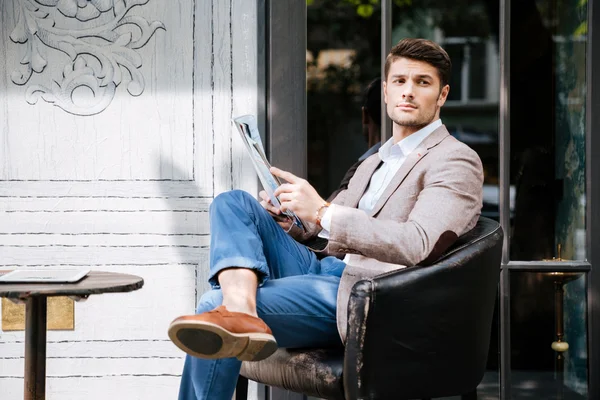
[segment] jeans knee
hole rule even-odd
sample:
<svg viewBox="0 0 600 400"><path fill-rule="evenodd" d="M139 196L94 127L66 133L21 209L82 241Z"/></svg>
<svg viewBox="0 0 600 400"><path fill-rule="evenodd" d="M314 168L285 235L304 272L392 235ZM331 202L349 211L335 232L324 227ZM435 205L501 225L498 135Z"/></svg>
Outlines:
<svg viewBox="0 0 600 400"><path fill-rule="evenodd" d="M198 314L213 310L217 307L222 304L222 294L221 290L217 289L213 289L206 292L202 295L198 303L196 313Z"/></svg>
<svg viewBox="0 0 600 400"><path fill-rule="evenodd" d="M227 205L243 203L246 198L251 197L250 194L242 190L235 189L230 191L224 192L216 196L210 206L210 211L213 211L214 208L223 205Z"/></svg>
<svg viewBox="0 0 600 400"><path fill-rule="evenodd" d="M215 197L209 208L209 212L213 213L223 207L223 210L238 209L244 209L251 213L255 212L255 206L259 205L258 201L251 195L247 192L242 190L231 190L220 194Z"/></svg>

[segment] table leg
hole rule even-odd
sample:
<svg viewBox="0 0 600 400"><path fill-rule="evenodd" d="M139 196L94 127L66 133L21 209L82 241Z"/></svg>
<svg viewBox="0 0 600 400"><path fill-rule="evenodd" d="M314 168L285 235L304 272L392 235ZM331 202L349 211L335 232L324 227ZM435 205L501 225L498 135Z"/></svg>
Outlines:
<svg viewBox="0 0 600 400"><path fill-rule="evenodd" d="M25 343L24 400L45 400L46 362L47 300L46 296L35 296L26 299L26 320Z"/></svg>

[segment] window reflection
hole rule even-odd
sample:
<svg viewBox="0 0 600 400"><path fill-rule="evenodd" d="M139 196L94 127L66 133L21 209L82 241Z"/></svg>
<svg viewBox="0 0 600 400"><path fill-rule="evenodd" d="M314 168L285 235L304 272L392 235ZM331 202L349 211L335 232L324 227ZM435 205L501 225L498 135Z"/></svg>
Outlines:
<svg viewBox="0 0 600 400"><path fill-rule="evenodd" d="M370 82L380 76L381 65L380 61L381 19L380 7L377 3L366 10L349 1L331 0L312 0L307 3L307 97L308 179L322 196L328 198L340 185L346 172L369 148L362 121L362 108L365 102L365 93Z"/></svg>
<svg viewBox="0 0 600 400"><path fill-rule="evenodd" d="M510 285L511 307L511 399L587 399L587 376L586 275L582 272L511 272Z"/></svg>
<svg viewBox="0 0 600 400"><path fill-rule="evenodd" d="M379 2L357 2L341 0L312 0L307 3L307 22L308 172L309 179L320 193L327 196L337 189L345 173L370 146L364 138L361 120L361 109L367 84L380 75L380 31L381 11ZM482 159L485 171L484 204L483 215L499 220L498 181L498 111L499 89L498 22L498 0L482 0L476 1L458 0L452 3L439 1L427 2L393 1L392 14L392 44L405 37L424 37L438 42L449 52L454 65L449 99L441 114L442 120L453 135L476 150Z"/></svg>
<svg viewBox="0 0 600 400"><path fill-rule="evenodd" d="M482 160L484 169L484 201L482 215L499 220L499 153L498 130L499 100L499 77L498 16L499 0L480 0L476 1L458 0L453 2L436 1L428 2L416 2L394 1L392 43L396 42L404 37L415 36L428 38L441 44L450 55L453 65L448 101L441 111L441 119L453 136L467 144L477 152Z"/></svg>
<svg viewBox="0 0 600 400"><path fill-rule="evenodd" d="M379 2L357 2L342 0L313 0L308 3L307 11L308 53L307 77L308 115L308 178L323 196L328 196L338 188L345 173L370 146L364 138L361 112L366 86L375 78L380 76L381 11ZM448 51L453 63L450 96L441 113L442 120L452 135L474 149L483 161L485 175L483 215L499 220L499 180L498 135L499 95L498 0L466 0L421 2L394 0L392 8L392 44L406 37L421 37L437 41ZM488 369L479 388L480 398L499 398L498 353L498 313L496 312L490 345ZM370 10L359 8L369 3Z"/></svg>
<svg viewBox="0 0 600 400"><path fill-rule="evenodd" d="M585 94L586 88L585 61L587 0L524 0L512 3L511 26L510 128L510 159L511 183L516 187L515 210L512 226L510 251L512 260L542 260L546 259L585 260Z"/></svg>

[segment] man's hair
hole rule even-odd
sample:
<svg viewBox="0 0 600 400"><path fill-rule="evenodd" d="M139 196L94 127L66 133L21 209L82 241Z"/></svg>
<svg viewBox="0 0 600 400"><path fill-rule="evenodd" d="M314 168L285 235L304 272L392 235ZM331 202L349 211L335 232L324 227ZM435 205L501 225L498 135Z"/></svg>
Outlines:
<svg viewBox="0 0 600 400"><path fill-rule="evenodd" d="M405 58L425 62L433 66L437 69L441 84L441 88L448 84L450 77L452 65L450 58L445 50L440 46L432 41L425 39L405 38L398 42L391 50L386 59L384 73L386 81L392 63L399 58Z"/></svg>
<svg viewBox="0 0 600 400"><path fill-rule="evenodd" d="M381 82L381 78L377 78L371 82L366 89L363 102L363 106L369 116L373 121L376 125L381 126L381 88L382 84Z"/></svg>

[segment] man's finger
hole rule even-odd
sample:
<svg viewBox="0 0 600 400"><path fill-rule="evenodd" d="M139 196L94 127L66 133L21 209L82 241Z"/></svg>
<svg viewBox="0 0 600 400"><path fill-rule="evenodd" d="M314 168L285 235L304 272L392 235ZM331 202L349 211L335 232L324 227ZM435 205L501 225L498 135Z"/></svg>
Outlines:
<svg viewBox="0 0 600 400"><path fill-rule="evenodd" d="M260 195L261 199L268 203L272 202L271 201L271 200L267 193L264 190L259 192L259 197Z"/></svg>
<svg viewBox="0 0 600 400"><path fill-rule="evenodd" d="M280 202L288 202L293 200L295 196L291 193L283 193L279 196Z"/></svg>
<svg viewBox="0 0 600 400"><path fill-rule="evenodd" d="M262 207L271 213L276 215L280 214L280 210L276 207L270 203L264 200L260 202L260 203Z"/></svg>
<svg viewBox="0 0 600 400"><path fill-rule="evenodd" d="M265 209L273 216L280 216L281 212L280 210L274 207L270 206L267 206L269 207Z"/></svg>
<svg viewBox="0 0 600 400"><path fill-rule="evenodd" d="M276 189L274 193L275 198L276 197L278 197L283 193L287 193L295 191L295 188L293 184L287 183L285 184L283 184Z"/></svg>
<svg viewBox="0 0 600 400"><path fill-rule="evenodd" d="M267 210L274 214L279 215L281 212L278 208L270 204L267 204Z"/></svg>
<svg viewBox="0 0 600 400"><path fill-rule="evenodd" d="M277 168L275 167L270 167L270 172L274 175L287 181L288 182L292 183L296 183L300 178L299 178L291 173Z"/></svg>

